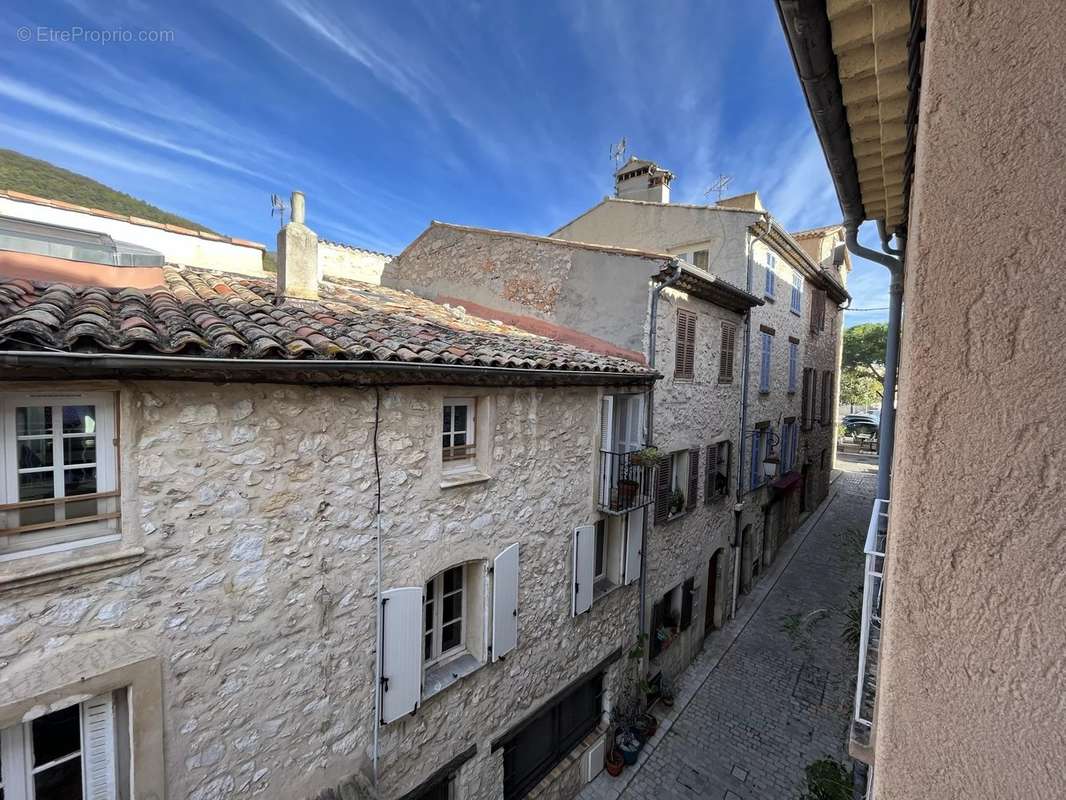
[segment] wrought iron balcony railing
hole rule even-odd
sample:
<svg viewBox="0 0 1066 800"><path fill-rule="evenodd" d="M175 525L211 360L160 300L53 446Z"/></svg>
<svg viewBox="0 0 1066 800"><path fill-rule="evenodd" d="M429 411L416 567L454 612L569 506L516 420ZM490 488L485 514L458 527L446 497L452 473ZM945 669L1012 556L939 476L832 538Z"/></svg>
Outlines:
<svg viewBox="0 0 1066 800"><path fill-rule="evenodd" d="M655 465L644 463L638 455L641 451L622 452L600 451L598 505L600 510L612 514L621 514L644 507L653 501Z"/></svg>
<svg viewBox="0 0 1066 800"><path fill-rule="evenodd" d="M864 548L866 558L862 605L857 677L849 748L853 756L872 765L873 736L882 624L881 615L882 608L884 563L887 546L889 501L878 499L874 502Z"/></svg>

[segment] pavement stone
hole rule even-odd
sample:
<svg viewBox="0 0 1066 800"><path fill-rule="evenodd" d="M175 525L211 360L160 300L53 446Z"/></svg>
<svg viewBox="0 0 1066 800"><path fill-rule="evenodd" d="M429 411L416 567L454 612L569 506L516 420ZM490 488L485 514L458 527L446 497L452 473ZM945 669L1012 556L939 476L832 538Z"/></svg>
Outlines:
<svg viewBox="0 0 1066 800"><path fill-rule="evenodd" d="M802 796L806 765L827 756L850 763L846 752L856 656L841 639L852 592L862 587L862 547L875 489L875 466L859 460L843 463L826 502L786 541L774 563L739 606L737 617L707 638L702 653L679 681L676 705L636 764L614 779L604 773L582 791L581 798L603 800L611 798L669 800L673 798L724 798L728 800L780 800Z"/></svg>

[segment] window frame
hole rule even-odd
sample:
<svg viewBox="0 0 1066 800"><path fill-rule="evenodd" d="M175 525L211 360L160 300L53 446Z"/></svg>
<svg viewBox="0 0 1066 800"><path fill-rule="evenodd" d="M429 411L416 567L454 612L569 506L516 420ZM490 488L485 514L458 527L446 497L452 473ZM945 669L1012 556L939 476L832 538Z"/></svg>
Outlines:
<svg viewBox="0 0 1066 800"><path fill-rule="evenodd" d="M693 380L695 371L694 367L697 320L698 314L690 309L677 308L675 335L675 365L674 376L675 380Z"/></svg>
<svg viewBox="0 0 1066 800"><path fill-rule="evenodd" d="M792 273L792 282L790 304L790 312L798 316L802 316L802 309L803 287L804 278L800 272L793 268Z"/></svg>
<svg viewBox="0 0 1066 800"><path fill-rule="evenodd" d="M702 249L696 250L692 253L692 264L694 267L709 271L709 249L703 248ZM701 255L704 262L703 264L698 263L701 259Z"/></svg>
<svg viewBox="0 0 1066 800"><path fill-rule="evenodd" d="M764 296L769 299L776 300L776 255L772 251L767 253L767 258L764 267L765 271Z"/></svg>
<svg viewBox="0 0 1066 800"><path fill-rule="evenodd" d="M465 397L443 397L441 410L442 430L441 455L443 472L450 473L472 471L476 469L477 461L477 397L467 396ZM467 429L460 432L454 431L454 410L451 415L452 423L452 430L445 430L444 413L449 408L466 407ZM457 433L465 434L467 441L462 445L455 445L454 440ZM449 457L449 451L462 447L467 453ZM452 445L444 445L445 437L451 437Z"/></svg>
<svg viewBox="0 0 1066 800"><path fill-rule="evenodd" d="M609 542L608 521L605 517L595 521L595 553L593 575L594 584L607 579L608 575L608 564ZM602 571L598 568L602 567Z"/></svg>
<svg viewBox="0 0 1066 800"><path fill-rule="evenodd" d="M120 466L117 442L119 437L119 405L117 391L104 389L71 389L23 390L0 393L0 532L0 545L0 563L116 542L122 539L121 520ZM52 465L33 469L36 473L50 471L53 477L53 498L23 501L18 500L20 469L18 462L18 446L20 438L16 428L16 409L22 407L51 408L52 430L50 434L33 434L32 439L50 441ZM63 408L93 405L95 415L93 432L63 432ZM67 495L63 476L69 469L95 469L95 492L78 495ZM90 464L65 463L65 441L90 436L94 439L95 461ZM65 518L65 502L96 502L96 513L87 515L84 522L73 522ZM53 507L53 521L20 524L19 513L27 508Z"/></svg>
<svg viewBox="0 0 1066 800"><path fill-rule="evenodd" d="M674 493L680 491L685 496L681 511L674 513L668 511L667 520L672 520L684 515L690 506L691 498L689 498L690 468L690 451L686 448L669 453L671 465L670 472L670 502L672 506Z"/></svg>
<svg viewBox="0 0 1066 800"><path fill-rule="evenodd" d="M467 605L469 597L467 589L467 567L466 563L452 566L440 571L426 582L423 588L422 664L424 672L431 668L452 660L468 653L467 643L468 613ZM459 643L445 651L441 650L444 626L453 624L458 621L460 629ZM460 615L444 623L443 618L443 609L445 596L453 596L460 592ZM460 579L460 589L444 593L444 575L457 569ZM426 623L426 605L433 603L433 620L428 630ZM431 655L427 657L425 650L426 635L431 636ZM433 585L433 593L431 598L426 587Z"/></svg>

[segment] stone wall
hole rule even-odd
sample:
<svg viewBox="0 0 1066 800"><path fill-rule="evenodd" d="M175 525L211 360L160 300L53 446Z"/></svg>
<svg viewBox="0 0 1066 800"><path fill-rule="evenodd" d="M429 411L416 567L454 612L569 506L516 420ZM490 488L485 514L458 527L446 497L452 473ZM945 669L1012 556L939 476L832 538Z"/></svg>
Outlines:
<svg viewBox="0 0 1066 800"><path fill-rule="evenodd" d="M0 675L39 674L20 689L30 695L65 663L75 648L91 643L104 660L117 643L139 640L161 658L166 775L170 796L198 800L232 797L301 797L342 790L353 773L369 773L373 724L375 639L374 392L354 389L140 382L122 385L120 415L124 530L135 529L147 551L143 562L116 574L88 575L0 595ZM418 586L442 568L466 560L488 560L512 542L520 542L519 648L504 661L486 665L426 701L416 714L381 729L381 795L390 798L411 789L472 743L479 751L459 772L464 798L498 798L502 779L502 752L490 753L490 742L635 634L637 588L619 588L577 619L570 617L571 531L592 518L592 480L598 394L595 389L510 389L490 392L494 407L488 482L449 489L440 488L439 439L441 388L381 389L381 460L384 587ZM610 671L608 693L616 691L617 671Z"/></svg>

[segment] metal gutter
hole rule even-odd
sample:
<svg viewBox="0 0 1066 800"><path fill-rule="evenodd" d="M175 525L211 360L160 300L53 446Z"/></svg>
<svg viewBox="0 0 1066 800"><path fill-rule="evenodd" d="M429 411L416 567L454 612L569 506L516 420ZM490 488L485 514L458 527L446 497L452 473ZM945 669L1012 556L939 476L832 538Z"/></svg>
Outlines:
<svg viewBox="0 0 1066 800"><path fill-rule="evenodd" d="M660 376L654 372L616 373L587 370L569 370L398 362L321 359L302 360L274 359L255 359L127 354L110 354L15 350L1 350L0 362L4 367L66 369L81 372L97 372L112 373L120 377L125 373L150 372L159 376L190 380L237 380L256 381L298 376L303 380L312 375L311 382L329 383L360 382L370 385L385 383L394 385L400 380L409 383L456 383L499 380L504 385L550 383L584 385L650 384Z"/></svg>

